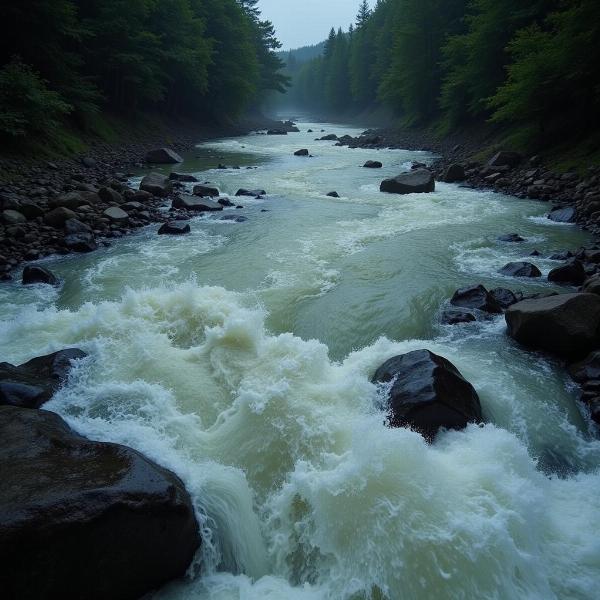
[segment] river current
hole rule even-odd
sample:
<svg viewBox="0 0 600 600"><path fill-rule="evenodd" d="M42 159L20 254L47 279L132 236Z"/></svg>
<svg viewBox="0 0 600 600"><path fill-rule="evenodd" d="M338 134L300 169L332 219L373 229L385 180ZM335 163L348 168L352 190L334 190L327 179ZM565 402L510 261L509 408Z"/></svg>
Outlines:
<svg viewBox="0 0 600 600"><path fill-rule="evenodd" d="M43 261L65 281L61 287L0 285L0 359L14 363L67 347L79 347L91 355L77 364L66 385L45 408L58 412L78 431L90 438L127 444L176 472L185 481L202 524L204 543L187 580L170 585L152 597L162 600L231 600L594 599L600 586L600 443L576 405L577 391L556 363L520 348L506 336L503 317L455 327L439 325L440 308L456 288L473 283L531 291L553 290L548 282L507 279L496 272L506 263L539 250L543 256L586 242L587 236L573 227L550 223L545 204L439 182L432 194L401 196L379 193L380 180L409 168L412 160L431 162L435 157L419 151L349 149L313 139L322 132L357 135L358 129L333 124L300 123L301 133L278 136L253 135L201 143L176 170L193 173L233 196L238 188L265 188L265 199L242 198L243 209L191 218L192 234L180 237L157 236L155 225L89 255L54 258ZM382 402L370 380L375 369L390 356L425 347L451 360L478 390L487 424L440 434L432 446L410 430L385 428ZM517 232L527 239L520 244L497 242L498 235ZM531 259L545 274L558 263L538 257ZM362 169L367 158L383 161L383 170ZM243 223L219 220L224 213L248 217ZM314 158L293 157L299 148L309 148ZM216 164L239 165L241 169L215 170ZM340 199L325 196L336 189Z"/></svg>

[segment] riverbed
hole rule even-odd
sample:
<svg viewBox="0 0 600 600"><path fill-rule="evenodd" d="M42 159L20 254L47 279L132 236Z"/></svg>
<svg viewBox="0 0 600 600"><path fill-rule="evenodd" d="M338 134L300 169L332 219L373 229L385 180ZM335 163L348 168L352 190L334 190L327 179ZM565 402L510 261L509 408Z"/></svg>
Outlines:
<svg viewBox="0 0 600 600"><path fill-rule="evenodd" d="M434 155L415 151L351 149L315 139L329 133L356 135L362 130L333 124L300 123L301 132L282 136L251 135L202 143L175 170L193 174L233 197L238 188L266 189L264 198L236 198L244 207L192 218L190 236L157 236L155 225L89 255L46 259L43 263L63 279L61 287L0 285L0 359L16 364L51 351L77 346L91 355L76 365L67 384L45 408L58 412L78 431L91 438L128 444L176 472L185 482L202 523L204 544L188 580L158 592L159 599L321 599L596 598L600 577L600 442L577 405L577 392L557 362L524 350L506 336L503 316L458 326L440 325L439 313L456 288L475 283L535 293L557 289L544 280L517 280L497 274L504 263L531 259L545 274L559 263L543 257L589 240L579 229L546 220L547 204L438 182L435 193L401 196L379 193L379 181L409 168L413 160L430 164ZM432 446L410 430L386 428L382 400L369 380L377 367L389 357L424 347L451 360L478 391L487 424L440 434ZM517 232L527 240L522 243L499 242L497 236ZM382 170L361 168L368 158L383 162ZM244 223L220 219L225 215L245 216ZM310 150L312 158L293 156L302 147ZM240 169L215 169L220 162Z"/></svg>

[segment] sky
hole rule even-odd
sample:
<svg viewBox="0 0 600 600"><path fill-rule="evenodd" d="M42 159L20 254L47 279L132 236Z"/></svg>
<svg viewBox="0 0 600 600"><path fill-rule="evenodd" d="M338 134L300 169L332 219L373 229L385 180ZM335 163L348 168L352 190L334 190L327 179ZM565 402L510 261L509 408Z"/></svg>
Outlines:
<svg viewBox="0 0 600 600"><path fill-rule="evenodd" d="M347 29L350 23L354 22L361 0L259 0L259 5L265 18L272 21L277 31L278 39L282 42L284 50L315 44L326 39L331 27ZM373 0L369 4L374 5Z"/></svg>

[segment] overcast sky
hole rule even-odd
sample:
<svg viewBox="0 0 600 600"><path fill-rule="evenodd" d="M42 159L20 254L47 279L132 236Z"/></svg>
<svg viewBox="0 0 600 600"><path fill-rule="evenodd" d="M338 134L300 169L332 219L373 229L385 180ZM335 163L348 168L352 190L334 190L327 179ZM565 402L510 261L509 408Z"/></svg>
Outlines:
<svg viewBox="0 0 600 600"><path fill-rule="evenodd" d="M354 22L361 0L259 0L263 15L267 19L271 20L275 26L278 37L286 50L317 43L326 38L332 26L347 29L350 23ZM369 4L374 5L373 0Z"/></svg>

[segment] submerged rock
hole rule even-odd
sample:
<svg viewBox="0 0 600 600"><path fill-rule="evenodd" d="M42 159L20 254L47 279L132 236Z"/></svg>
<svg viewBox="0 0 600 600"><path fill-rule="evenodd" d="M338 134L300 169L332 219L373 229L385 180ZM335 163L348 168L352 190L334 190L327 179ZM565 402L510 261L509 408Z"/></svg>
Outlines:
<svg viewBox="0 0 600 600"><path fill-rule="evenodd" d="M190 498L179 478L132 449L120 445L90 441L73 432L61 417L53 413L2 406L0 410L0 430L3 442L0 451L2 519L0 523L0 563L2 567L2 595L8 599L49 598L98 600L139 598L173 579L183 576L200 544L198 528Z"/></svg>
<svg viewBox="0 0 600 600"><path fill-rule="evenodd" d="M509 308L506 313L506 319L509 335L518 342L529 348L545 351L570 360L578 360L600 346L600 296L586 293L564 294L522 301Z"/></svg>
<svg viewBox="0 0 600 600"><path fill-rule="evenodd" d="M380 190L382 192L400 194L427 193L435 191L435 181L433 173L426 169L417 169L410 172L401 174L396 177L385 180L381 183Z"/></svg>
<svg viewBox="0 0 600 600"><path fill-rule="evenodd" d="M59 283L59 279L49 269L36 265L29 265L24 268L22 278L22 283L26 285L31 284L40 283L52 285L56 285Z"/></svg>
<svg viewBox="0 0 600 600"><path fill-rule="evenodd" d="M309 157L309 153L308 149L302 149L295 152L294 153L295 156Z"/></svg>
<svg viewBox="0 0 600 600"><path fill-rule="evenodd" d="M366 168L378 169L383 167L383 164L379 161L378 161L369 160L364 163L363 167Z"/></svg>
<svg viewBox="0 0 600 600"><path fill-rule="evenodd" d="M487 313L498 314L502 313L502 308L486 288L482 284L458 289L454 294L450 302L454 306L463 308L476 309Z"/></svg>
<svg viewBox="0 0 600 600"><path fill-rule="evenodd" d="M389 424L393 427L409 427L419 432L430 442L441 428L454 429L464 429L468 423L482 421L481 407L478 395L472 385L467 381L450 361L427 350L419 350L391 358L376 371L372 383L391 384L389 395Z"/></svg>
<svg viewBox="0 0 600 600"><path fill-rule="evenodd" d="M340 197L338 192L336 191L331 191L326 194L327 197L338 198Z"/></svg>
<svg viewBox="0 0 600 600"><path fill-rule="evenodd" d="M174 151L168 148L160 148L148 152L145 158L146 162L154 164L174 164L183 162L183 158L178 154Z"/></svg>
<svg viewBox="0 0 600 600"><path fill-rule="evenodd" d="M501 274L506 276L528 278L534 278L541 277L542 273L536 266L528 262L512 262L504 266L499 272Z"/></svg>
<svg viewBox="0 0 600 600"><path fill-rule="evenodd" d="M223 205L213 201L206 197L202 197L189 195L182 195L173 199L172 204L172 208L202 212L211 211L223 211Z"/></svg>
<svg viewBox="0 0 600 600"><path fill-rule="evenodd" d="M183 235L191 232L191 228L188 222L184 221L168 221L161 226L158 231L158 235Z"/></svg>
<svg viewBox="0 0 600 600"><path fill-rule="evenodd" d="M238 189L238 190L235 195L236 197L245 196L251 197L262 196L266 195L268 193L264 190L260 189L250 190L242 188Z"/></svg>
<svg viewBox="0 0 600 600"><path fill-rule="evenodd" d="M442 324L453 325L467 323L476 321L476 317L472 313L465 309L455 308L445 310L442 314L441 319Z"/></svg>
<svg viewBox="0 0 600 600"><path fill-rule="evenodd" d="M510 234L506 234L498 237L498 241L505 242L513 243L517 243L524 242L525 238L516 233L512 233Z"/></svg>
<svg viewBox="0 0 600 600"><path fill-rule="evenodd" d="M174 172L169 173L169 178L171 181L186 182L198 182L198 179L194 176L190 174L185 174Z"/></svg>

